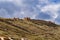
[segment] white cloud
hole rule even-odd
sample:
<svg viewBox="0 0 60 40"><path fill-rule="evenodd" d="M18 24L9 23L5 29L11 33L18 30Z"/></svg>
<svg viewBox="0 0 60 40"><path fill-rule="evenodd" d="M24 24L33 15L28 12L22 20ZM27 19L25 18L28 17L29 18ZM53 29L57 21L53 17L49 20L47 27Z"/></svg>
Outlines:
<svg viewBox="0 0 60 40"><path fill-rule="evenodd" d="M40 3L49 3L49 0L39 0Z"/></svg>
<svg viewBox="0 0 60 40"><path fill-rule="evenodd" d="M0 17L4 17L7 18L5 17L10 18L10 16L6 10L2 8L0 10Z"/></svg>
<svg viewBox="0 0 60 40"><path fill-rule="evenodd" d="M25 0L13 0L13 2L16 2L14 3L20 6L23 6L23 1Z"/></svg>
<svg viewBox="0 0 60 40"><path fill-rule="evenodd" d="M12 0L0 0L1 2L8 1L14 1Z"/></svg>
<svg viewBox="0 0 60 40"><path fill-rule="evenodd" d="M60 8L60 4L52 4L45 6L41 8L41 12L49 14L51 16L52 16L53 19L51 20L55 20L57 18L59 9Z"/></svg>
<svg viewBox="0 0 60 40"><path fill-rule="evenodd" d="M35 3L35 1L34 0L30 0L33 1L33 3L28 3L28 0L27 3L24 3L26 0L0 0L0 2L6 2L7 1L7 2L11 2L17 6L21 8L19 11L15 11L13 14L13 15L12 15L13 17L19 17L19 18L23 18L23 17L30 17L36 19L36 16L39 15L40 12L46 13L49 15L53 18L51 20L55 20L57 18L58 15L58 11L60 7L60 4L54 4L54 3L52 3L49 0L36 0L39 1L37 2L38 4ZM0 14L2 14L0 16L2 15L4 17L6 16L6 17L10 17L10 15L8 13L5 9L0 9ZM36 7L33 7L36 6ZM33 6L33 5L35 5ZM3 15L3 14L5 14ZM4 15L6 15L4 16ZM39 3L38 2L39 2ZM35 4L36 4L36 5ZM50 19L49 20L50 20Z"/></svg>
<svg viewBox="0 0 60 40"><path fill-rule="evenodd" d="M23 0L0 0L0 2L12 2L17 5L22 5L23 4Z"/></svg>

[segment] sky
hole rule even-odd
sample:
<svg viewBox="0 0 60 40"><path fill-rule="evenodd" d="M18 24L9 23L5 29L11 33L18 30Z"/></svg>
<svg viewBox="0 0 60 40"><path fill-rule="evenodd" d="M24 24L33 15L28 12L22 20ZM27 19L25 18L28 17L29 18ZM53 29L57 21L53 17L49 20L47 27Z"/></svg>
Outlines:
<svg viewBox="0 0 60 40"><path fill-rule="evenodd" d="M60 24L60 0L0 0L0 17L9 18L15 18L13 17L20 18L29 17L33 19L37 19L51 21L57 23L55 24Z"/></svg>

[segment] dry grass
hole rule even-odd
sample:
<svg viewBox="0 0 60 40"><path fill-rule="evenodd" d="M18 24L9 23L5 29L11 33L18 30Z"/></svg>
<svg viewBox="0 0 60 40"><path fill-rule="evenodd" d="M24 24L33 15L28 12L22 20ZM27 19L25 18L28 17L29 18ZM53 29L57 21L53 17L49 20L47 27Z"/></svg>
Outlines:
<svg viewBox="0 0 60 40"><path fill-rule="evenodd" d="M0 36L5 36L15 38L19 38L14 40L18 40L23 37L28 38L30 40L60 40L60 35L59 37L60 33L60 26L54 23L41 20L32 20L34 19L25 20L17 18L12 19L8 18L10 19L4 18L0 18Z"/></svg>

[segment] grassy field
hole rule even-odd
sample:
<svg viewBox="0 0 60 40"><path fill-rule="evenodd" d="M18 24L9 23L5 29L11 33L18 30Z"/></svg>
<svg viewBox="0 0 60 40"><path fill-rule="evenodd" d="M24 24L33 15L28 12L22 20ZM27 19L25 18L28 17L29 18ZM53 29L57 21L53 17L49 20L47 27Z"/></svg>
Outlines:
<svg viewBox="0 0 60 40"><path fill-rule="evenodd" d="M30 19L26 19L12 18L0 18L0 36L9 37L15 38L13 39L16 40L20 40L22 38L27 38L29 40L60 40L60 25L58 25L52 22L48 21L40 20Z"/></svg>

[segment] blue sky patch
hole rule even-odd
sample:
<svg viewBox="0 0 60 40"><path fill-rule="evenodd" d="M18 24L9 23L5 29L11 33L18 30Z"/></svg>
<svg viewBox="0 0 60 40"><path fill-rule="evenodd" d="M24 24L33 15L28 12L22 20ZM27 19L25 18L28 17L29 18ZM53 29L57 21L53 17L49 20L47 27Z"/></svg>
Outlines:
<svg viewBox="0 0 60 40"><path fill-rule="evenodd" d="M29 17L35 19L41 19L46 20L44 19L48 20L51 19L49 20L54 21L57 23L59 22L60 25L60 9L59 11L60 5L60 0L2 0L4 1L1 0L0 3L0 17L5 17L6 18L11 17L9 18L13 17L17 17L20 18ZM47 12L48 12L48 13L47 14Z"/></svg>

